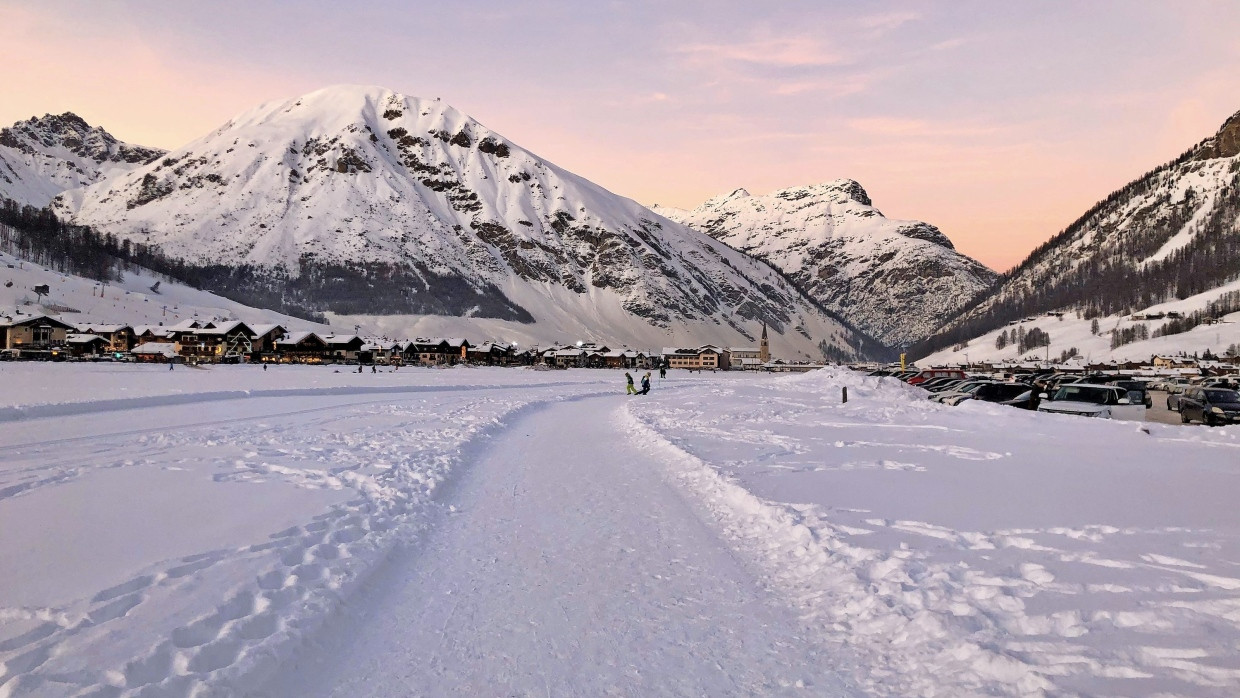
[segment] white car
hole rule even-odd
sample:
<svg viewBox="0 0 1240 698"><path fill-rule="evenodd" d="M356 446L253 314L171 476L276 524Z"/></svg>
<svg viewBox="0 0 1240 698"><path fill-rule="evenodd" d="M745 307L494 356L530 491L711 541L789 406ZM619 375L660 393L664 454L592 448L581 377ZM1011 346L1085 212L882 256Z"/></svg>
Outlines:
<svg viewBox="0 0 1240 698"><path fill-rule="evenodd" d="M1146 408L1144 404L1134 404L1128 399L1126 390L1117 386L1086 384L1065 384L1058 389L1052 399L1048 401L1045 393L1041 396L1043 400L1038 408L1039 412L1052 413L1121 420L1144 421Z"/></svg>

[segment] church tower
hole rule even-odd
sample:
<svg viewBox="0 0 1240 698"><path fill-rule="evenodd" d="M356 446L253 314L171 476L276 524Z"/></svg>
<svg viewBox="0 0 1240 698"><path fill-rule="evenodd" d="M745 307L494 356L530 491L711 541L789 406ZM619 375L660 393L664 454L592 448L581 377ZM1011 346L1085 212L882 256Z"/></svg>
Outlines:
<svg viewBox="0 0 1240 698"><path fill-rule="evenodd" d="M760 361L765 364L771 360L769 348L767 326L765 322L763 324L760 345Z"/></svg>

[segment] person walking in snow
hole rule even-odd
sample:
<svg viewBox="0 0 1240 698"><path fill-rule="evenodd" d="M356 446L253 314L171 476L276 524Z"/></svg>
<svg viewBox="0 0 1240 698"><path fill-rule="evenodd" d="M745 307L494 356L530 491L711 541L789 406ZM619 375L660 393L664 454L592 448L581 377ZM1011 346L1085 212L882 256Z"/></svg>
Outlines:
<svg viewBox="0 0 1240 698"><path fill-rule="evenodd" d="M637 394L637 391L634 385L634 379L630 373L626 372L625 374L626 380L626 395L630 395Z"/></svg>
<svg viewBox="0 0 1240 698"><path fill-rule="evenodd" d="M660 366L659 371L661 380L666 378L666 366Z"/></svg>
<svg viewBox="0 0 1240 698"><path fill-rule="evenodd" d="M641 389L637 394L644 395L649 393L651 385L650 383L651 373L647 372L641 379Z"/></svg>

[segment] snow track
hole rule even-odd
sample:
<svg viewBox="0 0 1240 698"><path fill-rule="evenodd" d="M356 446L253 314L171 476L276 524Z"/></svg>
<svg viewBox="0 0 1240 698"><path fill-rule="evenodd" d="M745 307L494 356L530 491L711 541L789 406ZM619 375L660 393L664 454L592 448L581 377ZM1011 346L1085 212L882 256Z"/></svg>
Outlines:
<svg viewBox="0 0 1240 698"><path fill-rule="evenodd" d="M832 671L833 661L802 635L793 615L773 603L697 512L664 478L665 467L628 440L619 425L621 397L611 396L557 404L522 417L490 444L485 455L458 483L454 509L419 550L410 550L381 575L327 636L336 640L313 649L259 693L274 696L521 695L846 695Z"/></svg>

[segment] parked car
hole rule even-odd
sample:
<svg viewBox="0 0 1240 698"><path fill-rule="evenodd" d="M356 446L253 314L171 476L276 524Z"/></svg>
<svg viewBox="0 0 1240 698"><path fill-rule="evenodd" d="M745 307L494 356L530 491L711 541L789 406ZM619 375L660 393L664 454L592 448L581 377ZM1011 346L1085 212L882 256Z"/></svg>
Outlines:
<svg viewBox="0 0 1240 698"><path fill-rule="evenodd" d="M966 394L944 401L945 404L957 405L968 400L975 400L996 403L1005 403L1016 400L1022 396L1028 401L1032 394L1030 385L1023 383L1001 382L981 383Z"/></svg>
<svg viewBox="0 0 1240 698"><path fill-rule="evenodd" d="M1037 411L1042 412L1102 418L1144 421L1146 408L1144 404L1132 404L1127 395L1127 391L1117 386L1092 384L1067 384L1060 387L1048 402L1047 394L1042 394Z"/></svg>
<svg viewBox="0 0 1240 698"><path fill-rule="evenodd" d="M1230 389L1208 387L1204 388L1191 388L1180 395L1180 414L1182 423L1188 423L1194 420L1200 421L1208 426L1219 426L1229 424L1240 423L1240 393Z"/></svg>
<svg viewBox="0 0 1240 698"><path fill-rule="evenodd" d="M930 396L930 400L947 404L959 397L969 395L980 385L997 382L991 379L971 379L951 388L950 390L945 390Z"/></svg>
<svg viewBox="0 0 1240 698"><path fill-rule="evenodd" d="M908 384L917 385L935 379L945 378L962 379L966 377L965 373L961 370L955 369L927 369L919 372L907 380Z"/></svg>
<svg viewBox="0 0 1240 698"><path fill-rule="evenodd" d="M1128 391L1128 399L1134 404L1138 403L1143 404L1148 408L1152 408L1152 398L1147 387L1145 382L1131 379L1118 379L1116 380L1107 381L1108 384L1123 388Z"/></svg>
<svg viewBox="0 0 1240 698"><path fill-rule="evenodd" d="M925 390L931 391L938 386L943 386L952 383L958 382L961 379L945 377L938 378L934 378L915 384L919 387Z"/></svg>

